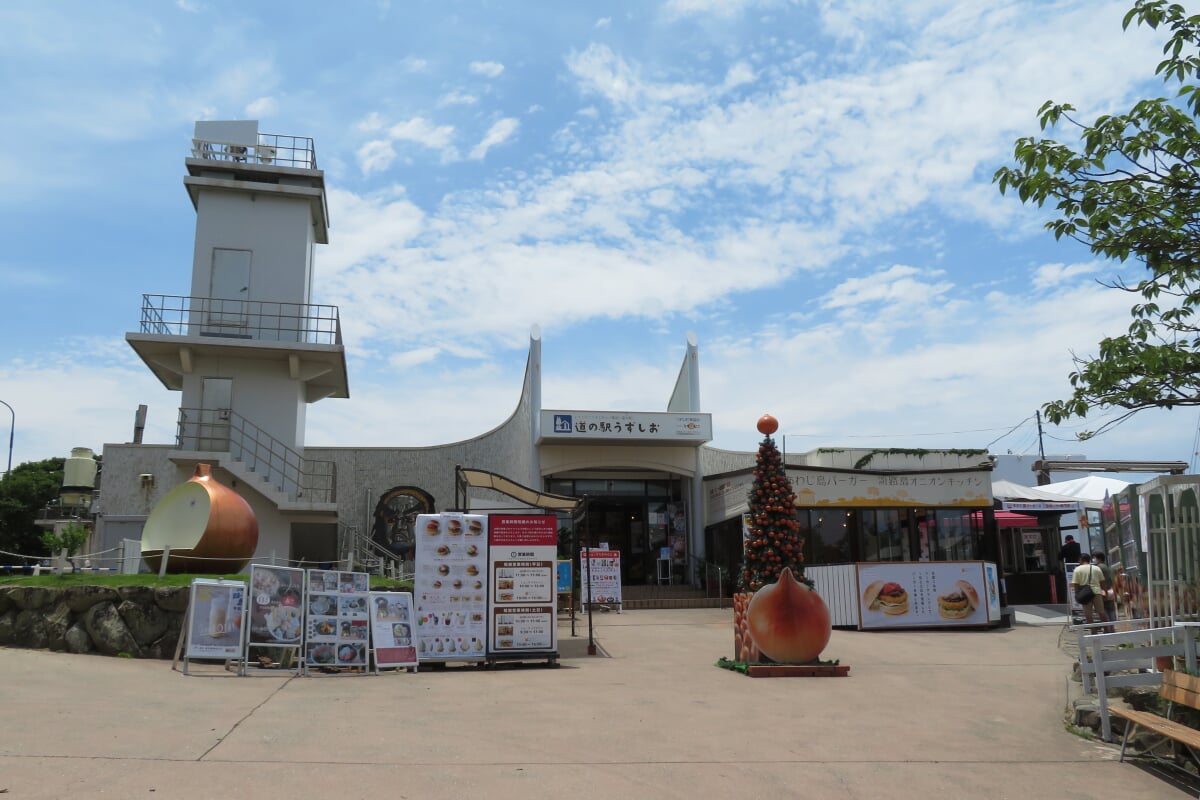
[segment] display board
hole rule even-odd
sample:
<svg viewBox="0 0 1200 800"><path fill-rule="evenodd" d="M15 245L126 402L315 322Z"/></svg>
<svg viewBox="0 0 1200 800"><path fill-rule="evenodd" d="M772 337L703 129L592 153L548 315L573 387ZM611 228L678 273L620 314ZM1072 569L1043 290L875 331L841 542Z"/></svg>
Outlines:
<svg viewBox="0 0 1200 800"><path fill-rule="evenodd" d="M331 669L367 666L371 631L368 606L369 588L369 577L368 573L313 569L307 571L305 606L306 614L305 623L304 665L306 671L313 668Z"/></svg>
<svg viewBox="0 0 1200 800"><path fill-rule="evenodd" d="M246 609L246 583L196 577L191 585L187 624L186 647L184 654L184 673L187 674L187 660L192 659L238 659L242 654Z"/></svg>
<svg viewBox="0 0 1200 800"><path fill-rule="evenodd" d="M861 629L980 626L999 620L999 591L994 564L989 575L984 562L879 562L857 564L859 623Z"/></svg>
<svg viewBox="0 0 1200 800"><path fill-rule="evenodd" d="M418 663L416 641L414 635L415 613L412 594L408 592L371 592L369 596L372 647L376 675L383 668L399 668L416 667Z"/></svg>
<svg viewBox="0 0 1200 800"><path fill-rule="evenodd" d="M484 661L487 635L487 575L489 530L487 516L454 513L417 516L416 534L414 590L417 656L420 661Z"/></svg>
<svg viewBox="0 0 1200 800"><path fill-rule="evenodd" d="M615 550L584 548L581 552L581 571L582 601L585 605L590 603L621 604L622 600L620 569L620 551Z"/></svg>
<svg viewBox="0 0 1200 800"><path fill-rule="evenodd" d="M493 514L489 516L488 572L491 588L489 604L488 654L503 656L547 654L555 653L557 646L556 586L557 580L557 518L552 515L533 516Z"/></svg>
<svg viewBox="0 0 1200 800"><path fill-rule="evenodd" d="M299 651L304 635L304 610L302 605L304 596L304 570L296 568L254 564L250 568L250 618L247 642L248 648L261 647L291 648Z"/></svg>

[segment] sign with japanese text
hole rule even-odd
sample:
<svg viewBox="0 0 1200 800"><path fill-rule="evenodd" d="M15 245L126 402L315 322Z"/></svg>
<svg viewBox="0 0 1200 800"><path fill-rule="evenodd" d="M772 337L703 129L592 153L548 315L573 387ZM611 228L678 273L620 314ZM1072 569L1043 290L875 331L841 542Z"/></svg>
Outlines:
<svg viewBox="0 0 1200 800"><path fill-rule="evenodd" d="M306 615L305 668L363 667L367 666L370 641L370 629L368 603L369 577L368 573L313 569L307 571Z"/></svg>
<svg viewBox="0 0 1200 800"><path fill-rule="evenodd" d="M456 513L418 515L416 525L416 568L414 580L417 656L420 661L482 661L485 657L485 645L487 633L487 554L489 529L487 516Z"/></svg>
<svg viewBox="0 0 1200 800"><path fill-rule="evenodd" d="M620 569L620 551L585 548L581 550L581 570L582 600L583 604L596 603L620 604L622 600Z"/></svg>
<svg viewBox="0 0 1200 800"><path fill-rule="evenodd" d="M418 662L414 633L415 613L412 594L408 592L370 592L369 599L371 629L376 673L381 668L416 666Z"/></svg>
<svg viewBox="0 0 1200 800"><path fill-rule="evenodd" d="M542 442L633 440L649 443L703 443L712 440L711 414L704 413L633 412L558 411L543 410L540 417Z"/></svg>
<svg viewBox="0 0 1200 800"><path fill-rule="evenodd" d="M488 570L491 586L489 606L488 651L496 655L516 654L553 653L557 647L556 587L557 579L557 520L556 516L489 515L489 557Z"/></svg>
<svg viewBox="0 0 1200 800"><path fill-rule="evenodd" d="M787 475L797 496L797 507L842 507L965 507L976 508L993 506L990 473L974 470L964 470L929 472L884 473L849 470L788 467ZM709 521L733 518L748 511L748 495L753 487L753 475L750 471L706 484L706 511Z"/></svg>
<svg viewBox="0 0 1200 800"><path fill-rule="evenodd" d="M860 629L980 626L999 620L999 592L994 565L983 562L880 562L857 564Z"/></svg>
<svg viewBox="0 0 1200 800"><path fill-rule="evenodd" d="M198 658L235 659L241 654L246 605L246 583L196 578L192 582L189 608L185 658Z"/></svg>
<svg viewBox="0 0 1200 800"><path fill-rule="evenodd" d="M269 565L252 564L250 568L250 600L249 645L300 647L303 636L304 610L302 604L304 589L304 569Z"/></svg>

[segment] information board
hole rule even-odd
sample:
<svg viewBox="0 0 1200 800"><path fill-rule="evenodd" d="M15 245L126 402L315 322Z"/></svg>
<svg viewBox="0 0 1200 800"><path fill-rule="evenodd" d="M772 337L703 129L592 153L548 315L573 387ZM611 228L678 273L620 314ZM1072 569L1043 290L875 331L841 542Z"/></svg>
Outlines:
<svg viewBox="0 0 1200 800"><path fill-rule="evenodd" d="M620 604L622 600L620 569L620 551L612 550L584 548L581 552L581 571L582 601L585 605L591 603Z"/></svg>
<svg viewBox="0 0 1200 800"><path fill-rule="evenodd" d="M290 647L299 649L303 636L303 618L304 570L296 568L254 564L250 567L250 618L248 644L254 646Z"/></svg>
<svg viewBox="0 0 1200 800"><path fill-rule="evenodd" d="M370 624L368 607L369 577L368 573L313 569L307 571L307 580L304 657L305 668L328 668L363 667L367 666L370 641Z"/></svg>
<svg viewBox="0 0 1200 800"><path fill-rule="evenodd" d="M489 554L488 573L491 585L489 608L488 655L555 653L557 646L556 585L557 573L557 517L551 516L489 515Z"/></svg>
<svg viewBox="0 0 1200 800"><path fill-rule="evenodd" d="M381 668L414 667L418 664L416 641L414 635L415 613L412 594L408 592L370 592L369 601L373 654L376 674Z"/></svg>
<svg viewBox="0 0 1200 800"><path fill-rule="evenodd" d="M431 515L418 515L416 525L416 559L414 583L417 657L421 661L484 661L487 632L487 549L489 537L487 516L456 513Z"/></svg>
<svg viewBox="0 0 1200 800"><path fill-rule="evenodd" d="M246 607L246 583L197 578L191 584L185 659L237 659L241 654L243 645L242 636L244 630Z"/></svg>

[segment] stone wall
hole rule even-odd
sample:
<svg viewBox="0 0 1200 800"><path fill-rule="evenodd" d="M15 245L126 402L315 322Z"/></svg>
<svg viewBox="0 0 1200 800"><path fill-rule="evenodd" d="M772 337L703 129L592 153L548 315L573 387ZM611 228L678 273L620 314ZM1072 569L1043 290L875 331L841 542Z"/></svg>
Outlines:
<svg viewBox="0 0 1200 800"><path fill-rule="evenodd" d="M156 587L134 586L116 588L92 586L58 587L0 587L0 646L7 646L126 657L172 659L184 625L184 618L190 595L190 587Z"/></svg>

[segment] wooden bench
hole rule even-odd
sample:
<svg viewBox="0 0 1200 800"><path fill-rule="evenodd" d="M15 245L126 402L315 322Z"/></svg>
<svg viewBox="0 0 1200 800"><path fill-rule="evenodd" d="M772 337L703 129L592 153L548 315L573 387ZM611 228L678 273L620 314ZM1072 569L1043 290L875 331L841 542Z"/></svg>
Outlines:
<svg viewBox="0 0 1200 800"><path fill-rule="evenodd" d="M1184 744L1195 759L1200 760L1200 731L1169 719L1171 709L1177 703L1200 711L1200 678L1166 669L1162 674L1159 696L1169 702L1167 718L1150 712L1113 707L1110 712L1127 720L1121 748L1120 761L1124 760L1127 744L1133 732L1139 727ZM1153 756L1152 747L1146 751Z"/></svg>

